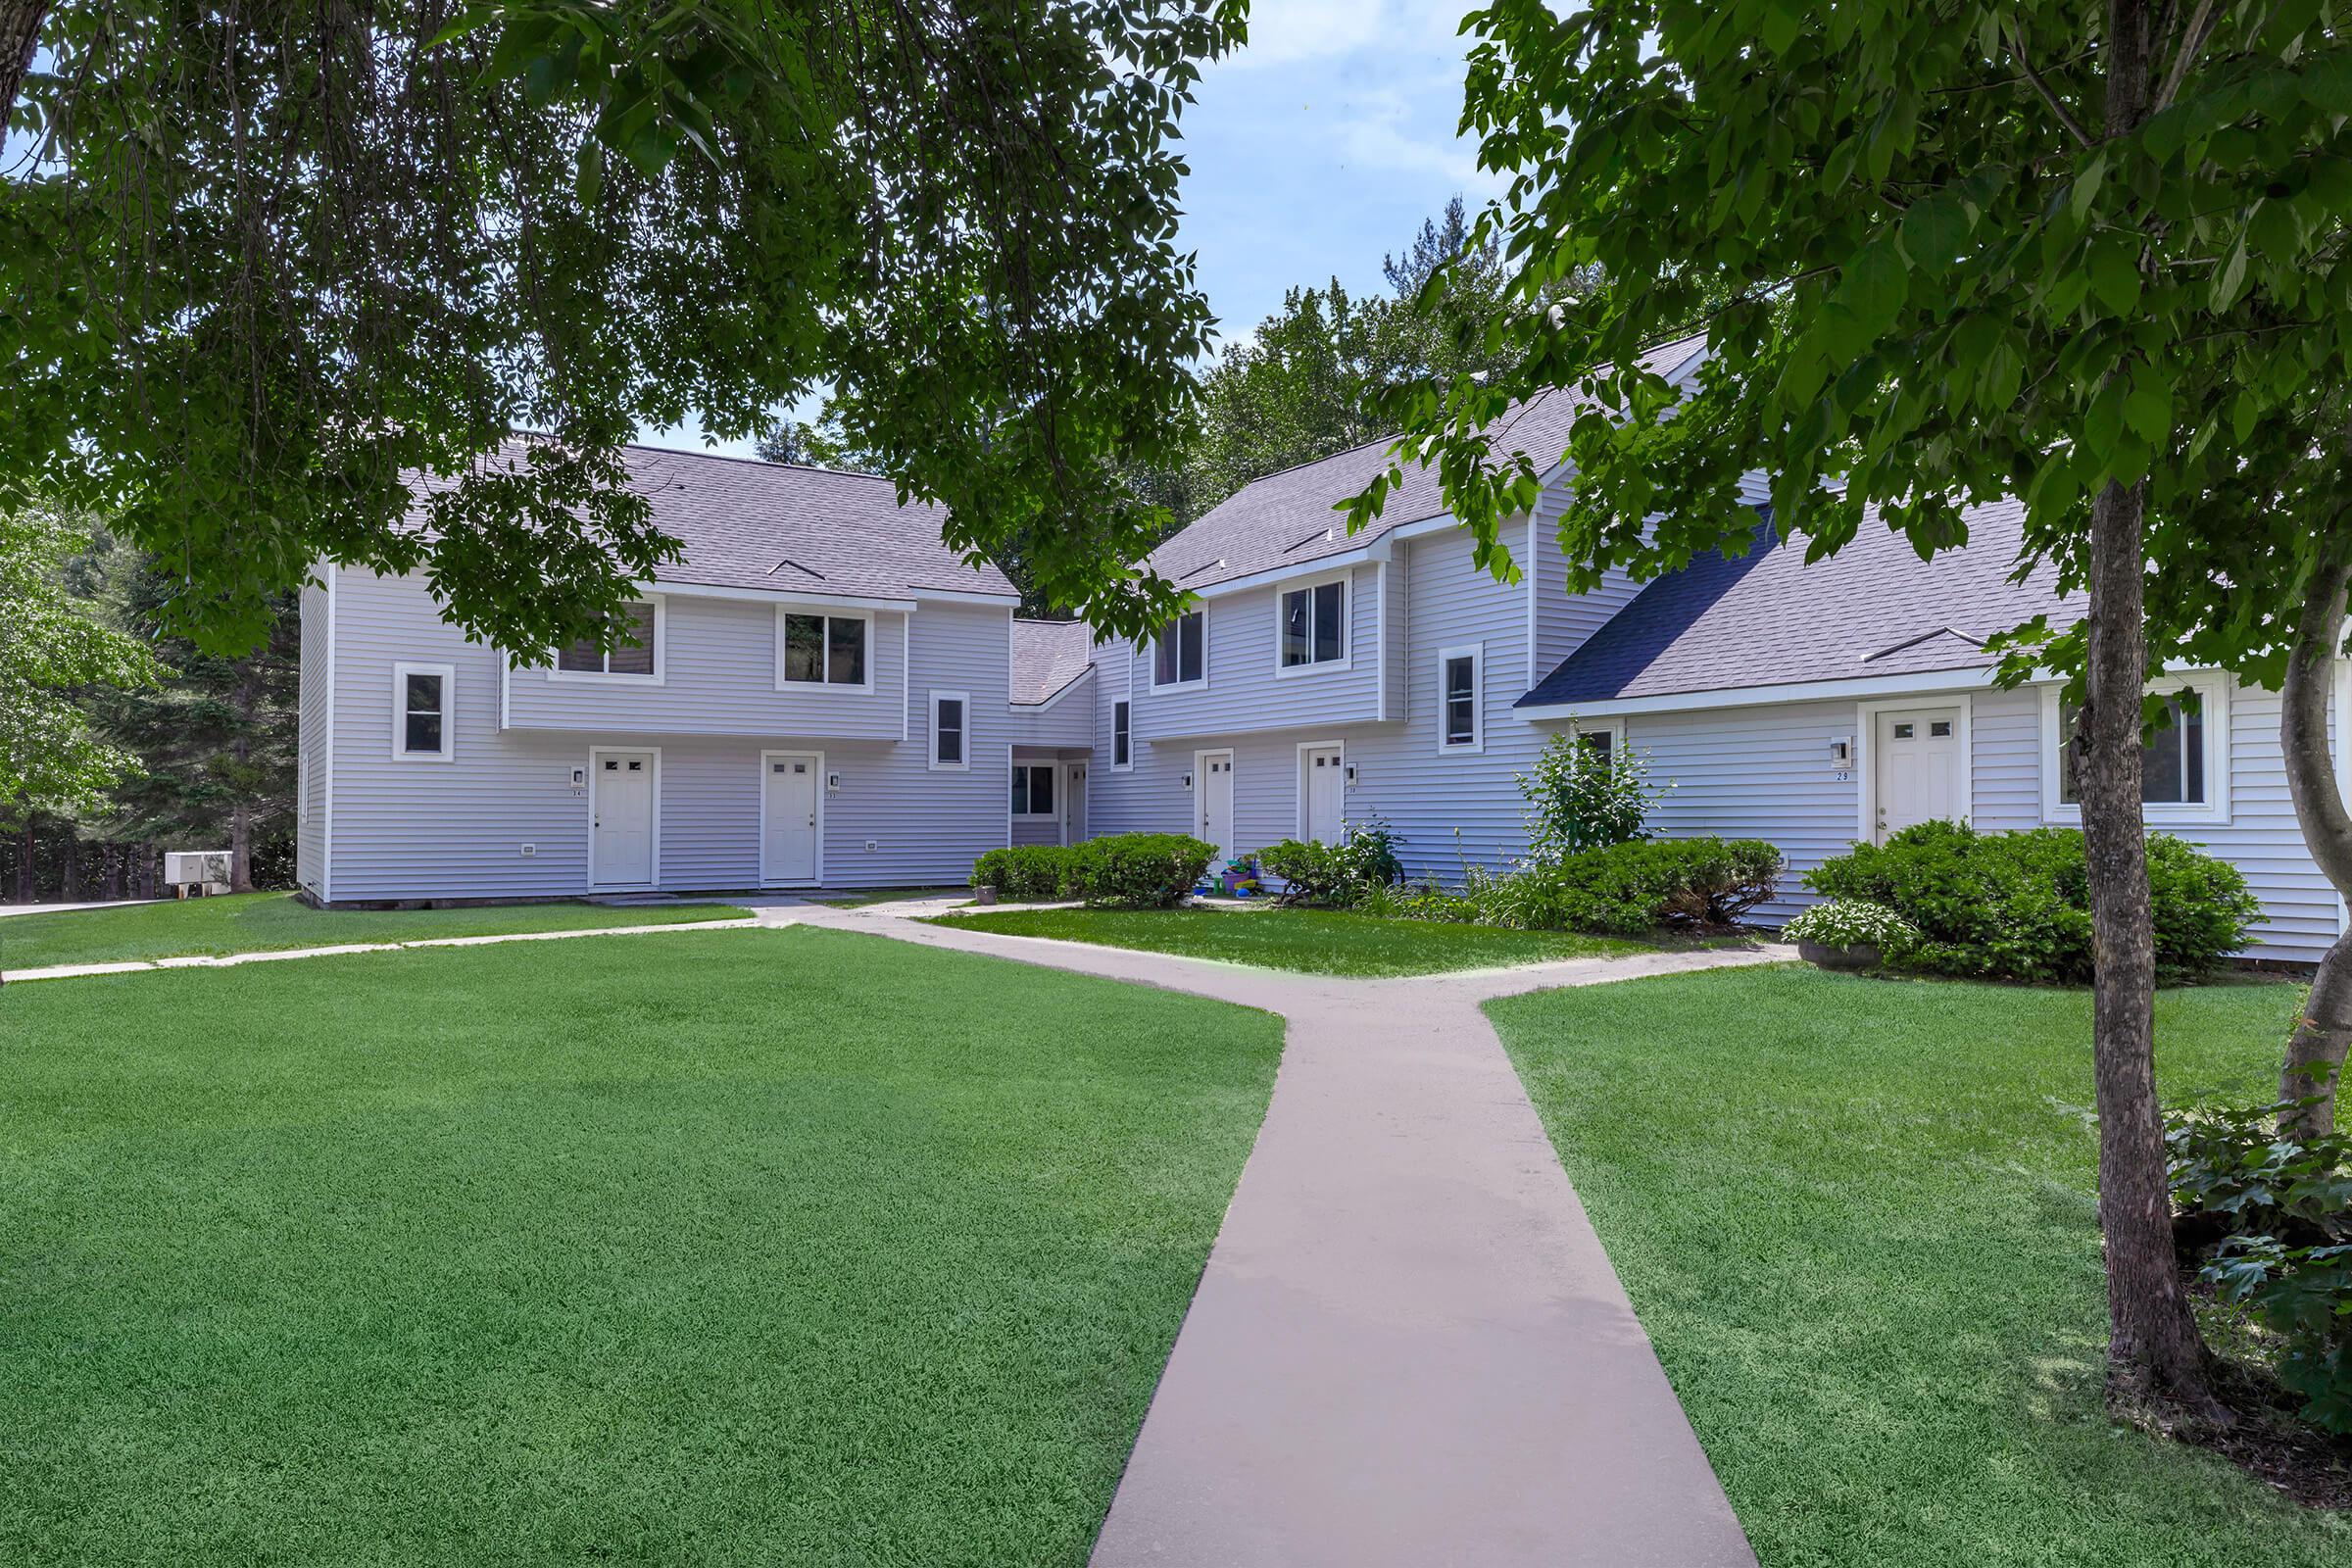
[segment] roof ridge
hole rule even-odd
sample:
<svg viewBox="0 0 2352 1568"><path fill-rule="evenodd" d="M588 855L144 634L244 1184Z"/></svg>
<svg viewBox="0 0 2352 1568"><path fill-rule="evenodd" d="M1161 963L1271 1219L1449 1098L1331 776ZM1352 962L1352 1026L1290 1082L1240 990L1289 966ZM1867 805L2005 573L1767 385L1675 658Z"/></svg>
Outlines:
<svg viewBox="0 0 2352 1568"><path fill-rule="evenodd" d="M622 449L734 464L770 469L809 472L834 476L872 480L896 484L890 475L807 464L778 462L755 456L747 457L736 454L665 447L644 442L621 442Z"/></svg>

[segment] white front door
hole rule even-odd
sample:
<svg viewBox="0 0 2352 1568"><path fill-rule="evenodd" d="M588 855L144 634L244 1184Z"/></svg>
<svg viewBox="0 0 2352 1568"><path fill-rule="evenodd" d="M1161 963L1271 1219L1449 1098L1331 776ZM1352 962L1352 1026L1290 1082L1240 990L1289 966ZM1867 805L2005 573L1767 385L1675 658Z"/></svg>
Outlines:
<svg viewBox="0 0 2352 1568"><path fill-rule="evenodd" d="M1340 747L1310 749L1301 755L1302 790L1305 804L1304 828L1307 839L1326 844L1338 844L1343 831L1344 806L1344 756Z"/></svg>
<svg viewBox="0 0 2352 1568"><path fill-rule="evenodd" d="M1063 841L1064 845L1084 842L1087 837L1087 799L1086 788L1088 768L1085 762L1066 763L1062 802L1063 821Z"/></svg>
<svg viewBox="0 0 2352 1568"><path fill-rule="evenodd" d="M603 887L650 886L654 878L655 756L651 753L599 752L594 756L591 772L592 849L590 868L592 885Z"/></svg>
<svg viewBox="0 0 2352 1568"><path fill-rule="evenodd" d="M819 806L820 758L813 754L770 754L763 755L763 838L761 856L762 884L812 883L818 880Z"/></svg>
<svg viewBox="0 0 2352 1568"><path fill-rule="evenodd" d="M1231 858L1233 842L1234 760L1232 751L1198 753L1196 775L1196 836L1215 847L1216 855L1209 871L1212 877L1222 869L1225 860Z"/></svg>
<svg viewBox="0 0 2352 1568"><path fill-rule="evenodd" d="M1956 819L1964 815L1964 769L1967 764L1960 742L1960 710L1953 707L1881 711L1877 716L1874 738L1877 806L1872 842L1884 843L1890 835L1923 821Z"/></svg>

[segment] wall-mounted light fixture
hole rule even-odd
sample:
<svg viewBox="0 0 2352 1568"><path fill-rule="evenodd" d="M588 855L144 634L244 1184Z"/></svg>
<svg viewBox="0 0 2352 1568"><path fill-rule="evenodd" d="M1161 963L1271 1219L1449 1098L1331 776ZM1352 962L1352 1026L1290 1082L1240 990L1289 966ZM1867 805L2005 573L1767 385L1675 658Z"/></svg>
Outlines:
<svg viewBox="0 0 2352 1568"><path fill-rule="evenodd" d="M826 778L826 788L829 793L836 793L842 788L842 773L837 769L827 771Z"/></svg>
<svg viewBox="0 0 2352 1568"><path fill-rule="evenodd" d="M1348 761L1345 767L1345 781L1348 786L1354 786L1358 780L1358 766L1354 761Z"/></svg>
<svg viewBox="0 0 2352 1568"><path fill-rule="evenodd" d="M1833 738L1829 745L1833 766L1845 767L1852 765L1854 745L1853 738L1848 735Z"/></svg>

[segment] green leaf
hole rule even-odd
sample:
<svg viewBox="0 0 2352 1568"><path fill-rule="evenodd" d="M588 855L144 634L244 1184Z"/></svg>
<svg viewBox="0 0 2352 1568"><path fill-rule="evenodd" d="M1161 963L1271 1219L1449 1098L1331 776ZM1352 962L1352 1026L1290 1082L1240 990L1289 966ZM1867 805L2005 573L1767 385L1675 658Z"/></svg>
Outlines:
<svg viewBox="0 0 2352 1568"><path fill-rule="evenodd" d="M598 203L603 183L603 145L591 135L583 138L578 152L575 190L582 208L594 208Z"/></svg>
<svg viewBox="0 0 2352 1568"><path fill-rule="evenodd" d="M1905 267L1888 232L1883 231L1848 262L1836 298L1852 314L1859 327L1873 339L1886 329L1903 305L1908 289Z"/></svg>
<svg viewBox="0 0 2352 1568"><path fill-rule="evenodd" d="M2235 304L2243 290L2247 266L2247 247L2242 233L2214 276L2209 307L2216 312L2226 311Z"/></svg>
<svg viewBox="0 0 2352 1568"><path fill-rule="evenodd" d="M2139 245L2132 239L2117 232L2099 235L2090 247L2087 260L2091 290L2114 316L2127 316L2134 310L2140 300L2142 280L2139 269Z"/></svg>
<svg viewBox="0 0 2352 1568"><path fill-rule="evenodd" d="M2131 431L2151 447L2160 447L2170 438L2172 424L2172 393L2169 381L2153 367L2143 363L2134 372L2123 405L2124 421Z"/></svg>
<svg viewBox="0 0 2352 1568"><path fill-rule="evenodd" d="M1900 228L1904 251L1913 264L1924 271L1941 272L1949 267L1968 240L1972 222L1962 198L1956 190L1944 189L1934 192L1912 205L1904 216Z"/></svg>

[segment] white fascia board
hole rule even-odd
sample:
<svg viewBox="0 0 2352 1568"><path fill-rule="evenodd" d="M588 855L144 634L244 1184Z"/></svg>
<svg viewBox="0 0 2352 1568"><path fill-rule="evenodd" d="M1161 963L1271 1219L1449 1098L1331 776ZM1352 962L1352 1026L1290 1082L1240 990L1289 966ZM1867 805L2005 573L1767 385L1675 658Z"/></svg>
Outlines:
<svg viewBox="0 0 2352 1568"><path fill-rule="evenodd" d="M839 608L864 612L882 611L912 614L919 607L916 600L851 594L723 587L662 580L636 582L637 590L651 594L823 608ZM999 597L981 601L999 606L1008 603Z"/></svg>
<svg viewBox="0 0 2352 1568"><path fill-rule="evenodd" d="M1578 717L1717 710L1814 701L1857 700L1922 694L1985 690L1995 687L1995 665L1896 675L1853 677L1740 688L1716 689L1579 703L1515 706L1512 711L1522 718L1539 721ZM2165 672L2183 675L2209 672L2206 667L2169 661ZM2047 670L2036 670L2026 684L2041 684L2058 678Z"/></svg>
<svg viewBox="0 0 2352 1568"><path fill-rule="evenodd" d="M1018 600L1003 594L922 587L909 589L914 599L943 603L975 605L991 607L1008 607L1018 615Z"/></svg>
<svg viewBox="0 0 2352 1568"><path fill-rule="evenodd" d="M1043 702L1035 704L1011 704L1017 710L1030 712L1040 712L1053 709L1072 692L1085 686L1094 672L1094 666L1090 663L1088 667L1079 672Z"/></svg>

